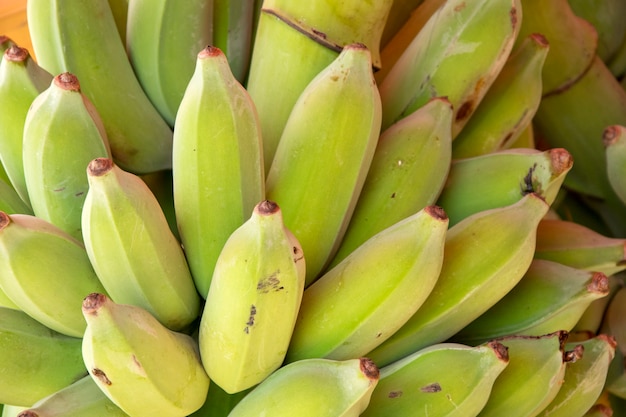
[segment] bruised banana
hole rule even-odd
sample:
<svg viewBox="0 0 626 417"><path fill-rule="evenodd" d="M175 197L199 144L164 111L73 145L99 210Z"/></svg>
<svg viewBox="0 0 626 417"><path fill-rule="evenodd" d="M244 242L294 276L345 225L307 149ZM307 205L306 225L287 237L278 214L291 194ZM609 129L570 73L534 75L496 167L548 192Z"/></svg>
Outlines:
<svg viewBox="0 0 626 417"><path fill-rule="evenodd" d="M224 244L232 232L249 218L255 205L264 199L265 184L260 127L254 104L246 90L235 79L228 65L227 59L220 49L209 46L198 53L195 71L186 90L178 111L174 134L173 167L172 171L175 213L179 231L195 284L201 296L205 298L208 292L215 263Z"/></svg>
<svg viewBox="0 0 626 417"><path fill-rule="evenodd" d="M372 160L379 136L382 111L379 93L372 74L372 63L370 51L363 44L350 44L345 47L337 58L316 77L304 90L293 108L283 132L266 181L267 198L279 204L283 211L286 226L292 231L301 244L307 260L306 286L313 282L331 259L345 232Z"/></svg>
<svg viewBox="0 0 626 417"><path fill-rule="evenodd" d="M187 416L201 407L206 397L210 382L201 363L196 341L188 335L170 330L162 325L147 311L137 306L115 303L103 294L93 293L84 298L82 309L87 325L82 344L82 352L84 363L95 382L115 404L131 416L154 415Z"/></svg>
<svg viewBox="0 0 626 417"><path fill-rule="evenodd" d="M608 180L612 189L622 202L626 205L626 124L624 125L613 125L606 128L603 133L602 139L605 147L606 165Z"/></svg>
<svg viewBox="0 0 626 417"><path fill-rule="evenodd" d="M82 213L82 225L85 247L92 265L107 292L116 303L139 305L148 311L167 327L174 330L181 330L197 318L200 310L200 298L196 291L182 248L170 229L160 205L146 184L137 175L124 171L109 158L96 158L86 167L89 186Z"/></svg>
<svg viewBox="0 0 626 417"><path fill-rule="evenodd" d="M227 416L232 417L243 417L269 415L276 417L357 417L363 414L379 379L379 369L372 361L366 358L351 359L343 361L316 358L290 363L278 369L243 398Z"/></svg>
<svg viewBox="0 0 626 417"><path fill-rule="evenodd" d="M365 355L389 337L415 313L433 288L441 270L445 238L448 227L448 220L443 210L435 206L428 206L415 214L378 233L356 249L341 262L323 275L304 291L302 302L285 361L291 362L307 358L322 357L338 360L344 360Z"/></svg>
<svg viewBox="0 0 626 417"><path fill-rule="evenodd" d="M212 381L230 394L242 391L259 383L277 369L283 362L296 320L304 288L305 270L305 259L299 243L283 223L282 210L276 203L265 200L256 205L250 219L232 233L219 256L200 323L199 334L199 345L203 364Z"/></svg>

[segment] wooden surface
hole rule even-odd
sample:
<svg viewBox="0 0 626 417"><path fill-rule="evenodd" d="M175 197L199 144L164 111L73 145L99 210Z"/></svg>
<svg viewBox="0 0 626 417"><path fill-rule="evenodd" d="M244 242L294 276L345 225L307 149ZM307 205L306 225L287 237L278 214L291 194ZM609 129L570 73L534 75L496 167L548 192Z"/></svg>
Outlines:
<svg viewBox="0 0 626 417"><path fill-rule="evenodd" d="M0 35L4 35L7 36L20 46L27 48L33 57L34 55L32 44L28 33L26 13L26 0L0 0Z"/></svg>

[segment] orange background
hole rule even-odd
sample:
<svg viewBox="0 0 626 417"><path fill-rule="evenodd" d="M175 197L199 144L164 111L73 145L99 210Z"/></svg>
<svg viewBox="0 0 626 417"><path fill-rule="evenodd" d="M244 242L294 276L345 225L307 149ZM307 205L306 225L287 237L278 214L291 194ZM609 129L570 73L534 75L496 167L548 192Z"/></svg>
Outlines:
<svg viewBox="0 0 626 417"><path fill-rule="evenodd" d="M34 56L32 45L28 32L26 14L26 0L0 0L0 35L4 35L9 37L17 44L28 49L30 53Z"/></svg>

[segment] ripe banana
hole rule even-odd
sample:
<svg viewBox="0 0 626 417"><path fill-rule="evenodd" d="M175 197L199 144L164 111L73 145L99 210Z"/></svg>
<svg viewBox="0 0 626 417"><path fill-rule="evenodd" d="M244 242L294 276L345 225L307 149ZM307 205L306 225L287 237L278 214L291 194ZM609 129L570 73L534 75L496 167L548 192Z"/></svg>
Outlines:
<svg viewBox="0 0 626 417"><path fill-rule="evenodd" d="M202 297L206 298L216 261L224 244L232 232L249 218L255 205L264 199L265 187L261 132L254 104L245 89L235 79L229 67L226 57L220 49L209 46L198 53L196 68L179 108L174 135L173 168L173 183L174 203L178 228L195 284Z"/></svg>
<svg viewBox="0 0 626 417"><path fill-rule="evenodd" d="M232 233L219 256L200 323L199 342L202 361L211 379L229 394L236 393L260 383L283 363L296 320L304 289L305 269L305 259L299 243L283 223L283 212L275 202L264 200L256 206L249 220Z"/></svg>
<svg viewBox="0 0 626 417"><path fill-rule="evenodd" d="M530 193L514 204L477 213L449 228L446 237L443 266L434 288L417 312L392 336L367 355L380 366L384 366L431 344L445 341L487 310L512 289L527 271L531 263L535 245L537 224L549 209L547 203L535 193Z"/></svg>
<svg viewBox="0 0 626 417"><path fill-rule="evenodd" d="M372 75L371 52L362 44L350 44L345 47L337 58L319 74L305 89L294 106L284 130L266 181L267 198L278 203L282 208L286 225L294 234L301 244L307 258L307 285L313 282L331 259L344 234L371 163L379 136L382 110L378 90Z"/></svg>
<svg viewBox="0 0 626 417"><path fill-rule="evenodd" d="M131 416L160 415L184 417L199 409L206 398L210 382L200 361L197 342L188 335L170 330L162 325L147 311L137 306L115 303L103 294L93 293L84 298L82 309L87 325L82 344L82 352L84 363L95 382L115 404Z"/></svg>
<svg viewBox="0 0 626 417"><path fill-rule="evenodd" d="M242 417L266 415L276 417L357 417L362 415L379 380L379 370L373 362L367 358L351 359L343 361L316 358L298 361L281 367L256 387L238 403L228 416L233 417Z"/></svg>
<svg viewBox="0 0 626 417"><path fill-rule="evenodd" d="M602 138L605 149L606 164L608 180L612 189L621 201L626 205L626 180L623 179L626 175L626 125L612 125L605 128Z"/></svg>
<svg viewBox="0 0 626 417"><path fill-rule="evenodd" d="M219 0L210 0L213 4L213 45L224 52L228 60L229 65L236 79L243 84L246 80L250 63L250 59L252 51L252 45L253 33L255 28L253 24L256 9L255 0L241 1Z"/></svg>
<svg viewBox="0 0 626 417"><path fill-rule="evenodd" d="M389 337L409 319L420 307L434 286L442 267L444 244L449 222L444 211L435 206L428 206L413 215L380 232L365 242L305 290L286 360L291 362L307 358L323 357L338 360L344 360L365 355Z"/></svg>
<svg viewBox="0 0 626 417"><path fill-rule="evenodd" d="M158 202L148 187L137 175L124 171L109 158L96 158L90 162L87 168L89 187L82 213L82 227L86 251L93 267L107 292L115 302L140 306L150 312L165 326L174 330L182 330L199 316L200 298L196 291L182 248L170 229Z"/></svg>
<svg viewBox="0 0 626 417"><path fill-rule="evenodd" d="M56 75L66 71L76 75L80 81L83 92L92 101L103 121L115 160L123 169L137 173L147 173L170 168L172 156L172 131L151 103L142 89L134 73L117 30L116 23L107 0L98 0L87 2L80 0L30 0L27 4L27 14L29 30L38 63L49 72Z"/></svg>

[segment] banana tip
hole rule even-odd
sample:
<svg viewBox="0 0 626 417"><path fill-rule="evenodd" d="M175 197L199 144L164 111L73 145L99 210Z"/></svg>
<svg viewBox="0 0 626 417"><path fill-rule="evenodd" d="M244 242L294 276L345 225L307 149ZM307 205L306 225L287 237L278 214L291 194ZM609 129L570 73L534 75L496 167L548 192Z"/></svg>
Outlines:
<svg viewBox="0 0 626 417"><path fill-rule="evenodd" d="M59 88L63 90L68 91L80 92L80 84L78 78L74 74L67 72L63 72L65 73L61 73L54 77L54 84Z"/></svg>
<svg viewBox="0 0 626 417"><path fill-rule="evenodd" d="M606 147L610 146L616 142L617 142L622 133L626 130L626 128L615 125L611 125L606 128L603 132L602 139L604 146Z"/></svg>
<svg viewBox="0 0 626 417"><path fill-rule="evenodd" d="M3 211L0 211L0 230L5 228L6 227L11 223L11 220L10 215Z"/></svg>
<svg viewBox="0 0 626 417"><path fill-rule="evenodd" d="M27 49L20 47L16 45L12 45L5 51L4 55L6 60L13 62L23 62L27 60L30 55Z"/></svg>
<svg viewBox="0 0 626 417"><path fill-rule="evenodd" d="M17 417L39 417L39 414L34 411L28 410L24 410L17 415Z"/></svg>
<svg viewBox="0 0 626 417"><path fill-rule="evenodd" d="M377 381L380 377L380 371L377 365L369 358L364 357L360 359L360 368L362 372L366 377L372 381Z"/></svg>
<svg viewBox="0 0 626 417"><path fill-rule="evenodd" d="M85 314L91 314L96 315L98 310L106 303L108 299L106 295L99 293L92 293L85 297L82 304L82 309Z"/></svg>
<svg viewBox="0 0 626 417"><path fill-rule="evenodd" d="M501 343L497 341L492 341L488 343L488 345L494 352L497 358L502 361L507 362L509 361L509 358L508 347Z"/></svg>
<svg viewBox="0 0 626 417"><path fill-rule="evenodd" d="M264 215L271 215L277 213L280 209L277 203L273 201L268 200L264 200L257 204L256 209L257 214Z"/></svg>
<svg viewBox="0 0 626 417"><path fill-rule="evenodd" d="M112 159L106 158L94 158L89 164L87 170L89 176L100 176L105 174L110 171L113 167L113 163Z"/></svg>

